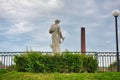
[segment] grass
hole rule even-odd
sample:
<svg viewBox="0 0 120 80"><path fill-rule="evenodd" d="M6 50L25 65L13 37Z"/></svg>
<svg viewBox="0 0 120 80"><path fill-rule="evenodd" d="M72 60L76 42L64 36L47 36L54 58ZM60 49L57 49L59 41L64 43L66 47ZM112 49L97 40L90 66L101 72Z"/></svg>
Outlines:
<svg viewBox="0 0 120 80"><path fill-rule="evenodd" d="M120 73L116 72L101 73L37 73L25 72L21 72L13 71L9 72L2 70L0 70L0 80L120 80Z"/></svg>

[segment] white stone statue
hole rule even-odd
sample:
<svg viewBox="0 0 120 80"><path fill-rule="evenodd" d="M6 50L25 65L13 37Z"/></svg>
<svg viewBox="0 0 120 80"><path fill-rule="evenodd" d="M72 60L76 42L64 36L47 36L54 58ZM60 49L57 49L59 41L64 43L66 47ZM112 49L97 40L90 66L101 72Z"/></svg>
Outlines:
<svg viewBox="0 0 120 80"><path fill-rule="evenodd" d="M51 49L52 47L53 53L60 53L60 46L61 42L63 42L64 38L62 35L62 33L59 25L60 21L61 20L56 19L58 20L55 20L55 23L51 25L51 27L49 31L49 32L52 36L52 44L50 45ZM61 40L62 38L62 41Z"/></svg>

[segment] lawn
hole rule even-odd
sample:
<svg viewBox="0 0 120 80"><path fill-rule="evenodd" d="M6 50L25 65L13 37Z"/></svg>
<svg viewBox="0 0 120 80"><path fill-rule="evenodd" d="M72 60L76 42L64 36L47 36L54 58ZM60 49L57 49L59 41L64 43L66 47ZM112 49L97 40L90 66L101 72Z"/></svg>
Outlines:
<svg viewBox="0 0 120 80"><path fill-rule="evenodd" d="M99 73L38 73L26 72L22 72L12 71L10 72L0 71L0 80L120 80L120 73L116 72Z"/></svg>

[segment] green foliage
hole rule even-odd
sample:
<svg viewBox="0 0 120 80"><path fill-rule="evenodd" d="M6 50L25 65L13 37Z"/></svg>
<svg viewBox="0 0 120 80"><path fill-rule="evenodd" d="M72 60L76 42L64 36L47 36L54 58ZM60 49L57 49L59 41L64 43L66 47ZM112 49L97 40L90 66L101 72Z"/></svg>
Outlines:
<svg viewBox="0 0 120 80"><path fill-rule="evenodd" d="M9 72L2 75L0 75L0 80L120 80L120 73L119 72L115 72L103 73L81 73L83 74L77 73L61 73L63 74L59 73L50 73L52 74L46 73L37 73L25 72L21 72L11 71L13 72Z"/></svg>
<svg viewBox="0 0 120 80"><path fill-rule="evenodd" d="M73 54L69 52L68 52L64 54L63 54L65 62L66 62L66 66L68 70L68 72L81 72L83 68L83 64L82 66L83 62L83 59L81 54Z"/></svg>
<svg viewBox="0 0 120 80"><path fill-rule="evenodd" d="M118 72L109 72L107 73L102 73L101 75L97 76L96 77L97 80L120 80L120 73Z"/></svg>
<svg viewBox="0 0 120 80"><path fill-rule="evenodd" d="M98 65L97 60L92 57L94 56L84 56L83 63L84 70L91 73L91 72L95 72L96 69L97 71Z"/></svg>
<svg viewBox="0 0 120 80"><path fill-rule="evenodd" d="M96 71L98 66L96 65L98 64L96 58L95 60L92 56L88 56L82 55L78 53L74 54L70 52L68 52L61 54L45 54L34 52L30 52L25 54L15 56L14 60L16 65L15 65L17 70L23 72L46 72L50 73L53 72L68 73L73 72L77 73L84 72L94 72Z"/></svg>
<svg viewBox="0 0 120 80"><path fill-rule="evenodd" d="M0 69L0 75L8 72L6 69Z"/></svg>
<svg viewBox="0 0 120 80"><path fill-rule="evenodd" d="M23 71L23 72L27 71L26 68L28 68L28 62L27 58L28 60L26 53L24 56L23 54L18 56L17 54L14 59L14 60L16 64L16 69L19 71Z"/></svg>
<svg viewBox="0 0 120 80"><path fill-rule="evenodd" d="M117 66L117 62L113 62L112 65L111 63L109 67L116 67Z"/></svg>
<svg viewBox="0 0 120 80"><path fill-rule="evenodd" d="M2 61L0 61L0 65L2 65Z"/></svg>
<svg viewBox="0 0 120 80"><path fill-rule="evenodd" d="M10 65L9 67L8 65L5 69L8 71L12 71L16 70L15 67L15 65Z"/></svg>
<svg viewBox="0 0 120 80"><path fill-rule="evenodd" d="M116 71L117 71L117 62L116 61L114 62L113 63L109 65L109 70ZM118 61L120 62L120 60ZM120 63L119 63L119 64L120 64Z"/></svg>

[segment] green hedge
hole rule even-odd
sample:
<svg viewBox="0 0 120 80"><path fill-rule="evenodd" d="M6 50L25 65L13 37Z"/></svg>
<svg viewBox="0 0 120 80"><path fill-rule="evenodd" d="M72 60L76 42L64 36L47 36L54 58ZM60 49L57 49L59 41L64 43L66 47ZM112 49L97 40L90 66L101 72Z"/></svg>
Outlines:
<svg viewBox="0 0 120 80"><path fill-rule="evenodd" d="M68 52L61 54L54 54L56 55L50 54L45 54L34 52L30 52L25 54L20 55L16 55L14 59L15 64L16 68L18 71L27 72L47 72L49 73L54 72L67 73L74 72L78 73L83 72L95 72L97 70L98 64L96 59L91 56L88 56L82 55L78 53L74 54L70 52Z"/></svg>

